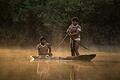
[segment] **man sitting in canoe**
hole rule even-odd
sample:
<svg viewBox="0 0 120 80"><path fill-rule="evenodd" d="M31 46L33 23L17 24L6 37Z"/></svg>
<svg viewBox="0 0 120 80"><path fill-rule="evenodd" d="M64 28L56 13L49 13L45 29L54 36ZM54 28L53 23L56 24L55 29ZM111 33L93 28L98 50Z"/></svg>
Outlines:
<svg viewBox="0 0 120 80"><path fill-rule="evenodd" d="M38 53L39 57L47 57L52 56L51 50L51 46L50 43L46 42L48 41L43 37L40 39L40 43L37 45Z"/></svg>
<svg viewBox="0 0 120 80"><path fill-rule="evenodd" d="M70 37L71 53L71 55L74 56L76 55L79 56L79 52L78 51L80 43L80 36L81 26L79 24L79 19L77 17L73 17L71 20L72 23L67 30L67 32Z"/></svg>

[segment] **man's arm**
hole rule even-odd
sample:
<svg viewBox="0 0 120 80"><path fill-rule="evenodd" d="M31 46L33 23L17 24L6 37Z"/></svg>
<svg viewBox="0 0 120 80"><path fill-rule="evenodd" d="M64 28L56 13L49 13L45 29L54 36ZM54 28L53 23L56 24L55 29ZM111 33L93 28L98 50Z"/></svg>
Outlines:
<svg viewBox="0 0 120 80"><path fill-rule="evenodd" d="M70 25L67 30L66 33L70 33L71 27L71 25Z"/></svg>
<svg viewBox="0 0 120 80"><path fill-rule="evenodd" d="M38 49L40 45L39 43L36 47L36 49Z"/></svg>
<svg viewBox="0 0 120 80"><path fill-rule="evenodd" d="M51 53L51 47L49 47L49 53Z"/></svg>
<svg viewBox="0 0 120 80"><path fill-rule="evenodd" d="M81 28L81 26L78 26L77 31L70 34L70 36L72 36L80 34Z"/></svg>
<svg viewBox="0 0 120 80"><path fill-rule="evenodd" d="M72 36L77 35L81 32L77 30L77 31L68 35Z"/></svg>
<svg viewBox="0 0 120 80"><path fill-rule="evenodd" d="M51 45L50 44L48 45L49 53L48 51L49 56L50 56L54 55L50 52L52 52L51 49Z"/></svg>
<svg viewBox="0 0 120 80"><path fill-rule="evenodd" d="M52 49L51 51L51 44L48 44L49 53L51 53Z"/></svg>

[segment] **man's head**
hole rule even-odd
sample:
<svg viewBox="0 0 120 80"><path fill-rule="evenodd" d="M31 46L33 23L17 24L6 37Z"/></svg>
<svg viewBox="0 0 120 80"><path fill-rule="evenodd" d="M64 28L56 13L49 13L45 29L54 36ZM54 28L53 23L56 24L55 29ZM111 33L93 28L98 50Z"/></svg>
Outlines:
<svg viewBox="0 0 120 80"><path fill-rule="evenodd" d="M44 44L45 42L46 44L46 39L43 37L41 37L40 40L40 42Z"/></svg>
<svg viewBox="0 0 120 80"><path fill-rule="evenodd" d="M73 17L71 20L71 21L74 26L78 24L79 22L79 18L77 17Z"/></svg>

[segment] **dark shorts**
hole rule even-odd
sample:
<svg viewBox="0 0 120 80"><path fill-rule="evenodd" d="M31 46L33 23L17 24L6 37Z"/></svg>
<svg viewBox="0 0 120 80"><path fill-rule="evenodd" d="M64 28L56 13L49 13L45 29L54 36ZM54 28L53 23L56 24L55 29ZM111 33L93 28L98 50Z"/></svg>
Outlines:
<svg viewBox="0 0 120 80"><path fill-rule="evenodd" d="M72 40L71 38L70 43L71 50L72 49L79 48L80 41L78 40Z"/></svg>

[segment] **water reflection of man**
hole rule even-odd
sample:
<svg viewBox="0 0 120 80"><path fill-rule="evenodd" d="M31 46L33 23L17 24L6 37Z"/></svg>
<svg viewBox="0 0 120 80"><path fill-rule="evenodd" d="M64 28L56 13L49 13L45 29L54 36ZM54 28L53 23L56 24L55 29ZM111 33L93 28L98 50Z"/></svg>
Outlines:
<svg viewBox="0 0 120 80"><path fill-rule="evenodd" d="M46 79L49 75L49 69L50 71L49 64L50 63L43 61L39 61L37 65L37 73L39 76L40 80L46 80Z"/></svg>

